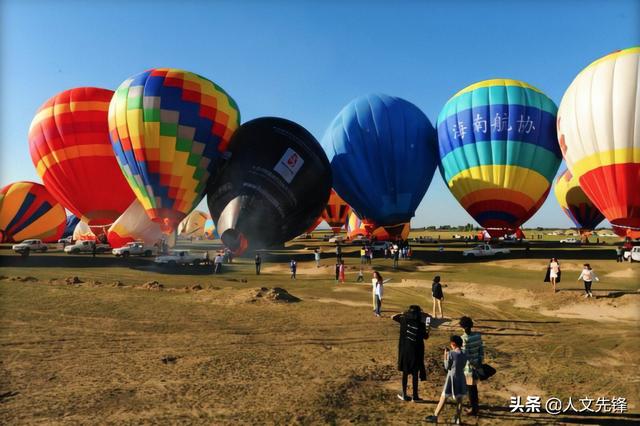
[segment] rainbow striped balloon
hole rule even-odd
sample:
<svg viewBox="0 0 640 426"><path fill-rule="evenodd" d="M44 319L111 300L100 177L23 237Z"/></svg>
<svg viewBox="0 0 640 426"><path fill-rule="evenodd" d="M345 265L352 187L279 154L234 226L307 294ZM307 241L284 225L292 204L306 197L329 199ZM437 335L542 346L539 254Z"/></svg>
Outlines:
<svg viewBox="0 0 640 426"><path fill-rule="evenodd" d="M569 170L565 170L557 179L554 188L555 195L562 209L565 213L580 230L590 231L595 229L599 223L603 221L604 217L602 214L586 195L579 185L578 179L573 176Z"/></svg>
<svg viewBox="0 0 640 426"><path fill-rule="evenodd" d="M119 164L128 182L148 215L152 220L161 224L166 231L174 229L180 222L202 199L207 181L210 175L214 174L233 133L239 125L240 116L236 103L225 91L210 80L190 72L174 69L160 68L143 72L124 81L116 91L109 108L109 124L111 140Z"/></svg>
<svg viewBox="0 0 640 426"><path fill-rule="evenodd" d="M457 200L480 225L496 235L516 230L536 212L545 200L562 159L557 139L555 123L557 108L553 101L537 89L521 81L505 79L497 79L476 83L455 94L445 105L438 118L438 132L440 159L440 170L447 185Z"/></svg>
<svg viewBox="0 0 640 426"><path fill-rule="evenodd" d="M0 190L0 242L11 242L22 241L26 239L40 239L46 242L56 242L62 235L66 226L66 214L64 209L46 189L43 185L31 182L16 182L6 186Z"/></svg>

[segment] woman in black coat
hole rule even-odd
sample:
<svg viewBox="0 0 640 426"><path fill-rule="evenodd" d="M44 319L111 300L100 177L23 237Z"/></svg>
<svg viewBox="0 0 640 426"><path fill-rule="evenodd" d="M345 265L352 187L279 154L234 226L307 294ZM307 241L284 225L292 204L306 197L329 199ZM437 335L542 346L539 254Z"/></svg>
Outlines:
<svg viewBox="0 0 640 426"><path fill-rule="evenodd" d="M426 378L426 372L424 362L424 353L425 351L424 340L428 338L428 331L425 322L425 316L420 307L416 305L412 305L406 313L393 315L392 319L400 323L400 331L398 349L398 370L403 372L402 381L402 393L397 395L401 400L406 401L412 400L407 395L408 376L412 374L412 381L413 401L421 401L418 391L418 383L419 375L424 381Z"/></svg>

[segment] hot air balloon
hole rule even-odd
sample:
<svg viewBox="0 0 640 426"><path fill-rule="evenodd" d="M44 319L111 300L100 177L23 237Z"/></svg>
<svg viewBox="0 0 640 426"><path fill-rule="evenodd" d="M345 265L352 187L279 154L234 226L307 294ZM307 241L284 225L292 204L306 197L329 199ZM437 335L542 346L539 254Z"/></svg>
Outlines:
<svg viewBox="0 0 640 426"><path fill-rule="evenodd" d="M564 94L559 108L557 124L561 148L568 167L584 192L600 211L613 225L640 231L640 46L613 53L595 61L578 74Z"/></svg>
<svg viewBox="0 0 640 426"><path fill-rule="evenodd" d="M399 239L407 240L410 232L410 223L406 223L399 225L400 229L395 230L390 234L385 227L376 227L372 224L367 225L353 212L351 212L348 217L346 225L347 235L349 239L353 239L359 236L366 237L381 241L387 241Z"/></svg>
<svg viewBox="0 0 640 426"><path fill-rule="evenodd" d="M208 188L208 204L210 212L223 242L228 248L238 253L249 247L256 249L283 243L299 235L309 228L320 215L328 200L331 188L331 169L325 154L316 139L302 126L282 118L265 117L256 119L243 124L234 135L229 145L231 158Z"/></svg>
<svg viewBox="0 0 640 426"><path fill-rule="evenodd" d="M205 224L209 217L207 213L200 211L194 209L179 225L177 231L178 236L186 238L200 238L204 237L205 233Z"/></svg>
<svg viewBox="0 0 640 426"><path fill-rule="evenodd" d="M613 232L617 235L623 238L632 240L635 239L640 239L640 230L634 230L630 228L624 227L618 227L614 225L612 227Z"/></svg>
<svg viewBox="0 0 640 426"><path fill-rule="evenodd" d="M456 94L446 103L438 118L438 138L441 163L440 170L445 182L454 196L470 215L494 237L512 234L538 210L545 200L561 161L561 155L556 135L555 122L557 108L553 101L537 89L521 81L504 79L494 79L480 82L467 87Z"/></svg>
<svg viewBox="0 0 640 426"><path fill-rule="evenodd" d="M107 233L107 239L110 245L114 248L122 247L130 242L141 241L147 246L159 245L164 236L162 232L160 224L151 221L146 214L144 209L138 200L134 200L121 216L117 219L109 229Z"/></svg>
<svg viewBox="0 0 640 426"><path fill-rule="evenodd" d="M225 91L210 80L190 72L174 69L160 68L143 72L124 81L116 91L109 109L109 125L113 147L119 164L130 186L152 220L161 224L167 233L174 229L182 220L202 199L207 181L217 170L218 164L226 150L231 136L239 124L240 116L236 103Z"/></svg>
<svg viewBox="0 0 640 426"><path fill-rule="evenodd" d="M211 218L210 217L205 221L204 228L205 237L210 240L216 239L220 238L216 229L215 224Z"/></svg>
<svg viewBox="0 0 640 426"><path fill-rule="evenodd" d="M80 220L77 216L73 215L69 215L68 217L67 215L65 229L63 233L62 237L65 238L73 235L73 230L74 232L75 228L80 221Z"/></svg>
<svg viewBox="0 0 640 426"><path fill-rule="evenodd" d="M569 170L566 170L557 178L554 190L557 199L562 209L580 231L582 233L594 230L600 222L604 221L604 217L589 199L580 187L577 179L573 176Z"/></svg>
<svg viewBox="0 0 640 426"><path fill-rule="evenodd" d="M335 234L339 233L343 226L345 226L347 218L351 210L348 204L332 189L329 200L322 213L322 217L327 223Z"/></svg>
<svg viewBox="0 0 640 426"><path fill-rule="evenodd" d="M92 230L86 222L80 221L76 226L73 233L72 239L75 241L93 241L97 240L97 236L92 232Z"/></svg>
<svg viewBox="0 0 640 426"><path fill-rule="evenodd" d="M0 242L18 242L27 239L40 239L44 242L56 242L63 234L66 223L66 214L64 209L46 189L42 184L21 181L10 184L0 190Z"/></svg>
<svg viewBox="0 0 640 426"><path fill-rule="evenodd" d="M373 94L357 98L344 107L333 121L325 133L322 144L331 162L334 179L334 189L357 213L359 217L379 226L391 227L409 222L425 194L432 179L437 163L436 133L427 117L414 105L402 99L385 95Z"/></svg>
<svg viewBox="0 0 640 426"><path fill-rule="evenodd" d="M68 210L91 226L109 225L115 221L134 199L134 195L121 172L112 149L109 134L107 114L113 92L109 90L89 87L83 87L65 91L51 98L41 106L32 121L29 131L29 147L32 160L48 191Z"/></svg>

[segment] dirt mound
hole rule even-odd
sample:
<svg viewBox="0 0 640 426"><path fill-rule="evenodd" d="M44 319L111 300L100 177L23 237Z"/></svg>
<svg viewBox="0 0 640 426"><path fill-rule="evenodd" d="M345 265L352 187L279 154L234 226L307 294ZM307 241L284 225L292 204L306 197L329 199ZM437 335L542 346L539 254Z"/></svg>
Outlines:
<svg viewBox="0 0 640 426"><path fill-rule="evenodd" d="M153 290L159 291L164 289L164 285L161 284L157 281L151 281L144 283L141 287L142 289Z"/></svg>
<svg viewBox="0 0 640 426"><path fill-rule="evenodd" d="M71 276L73 277L69 277L65 278L65 282L67 285L71 285L80 284L84 282L81 280L76 276Z"/></svg>
<svg viewBox="0 0 640 426"><path fill-rule="evenodd" d="M12 276L8 277L4 277L3 279L10 281L25 282L33 282L38 281L38 279L32 276L24 276L26 277L18 276Z"/></svg>
<svg viewBox="0 0 640 426"><path fill-rule="evenodd" d="M114 280L111 285L113 286L111 287L124 287L124 283L122 281L118 280Z"/></svg>
<svg viewBox="0 0 640 426"><path fill-rule="evenodd" d="M294 303L302 301L298 297L294 296L284 289L277 287L271 289L264 287L259 289L251 290L252 296L246 301L249 303L253 303L262 300L262 301L279 303L277 302L288 303Z"/></svg>

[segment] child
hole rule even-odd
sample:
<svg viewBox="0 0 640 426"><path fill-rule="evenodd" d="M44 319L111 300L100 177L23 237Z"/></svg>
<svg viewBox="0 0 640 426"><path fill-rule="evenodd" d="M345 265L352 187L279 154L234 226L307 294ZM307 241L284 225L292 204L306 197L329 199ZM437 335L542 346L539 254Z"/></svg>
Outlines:
<svg viewBox="0 0 640 426"><path fill-rule="evenodd" d="M583 265L583 269L578 279L578 282L581 278L584 282L585 292L584 298L593 297L591 290L591 287L593 280L599 281L599 279L588 263Z"/></svg>
<svg viewBox="0 0 640 426"><path fill-rule="evenodd" d="M433 415L426 418L426 421L437 423L439 414L443 407L447 397L453 397L456 403L456 408L455 423L460 425L460 418L463 398L467 393L464 369L467 362L466 355L461 351L462 343L462 337L454 335L450 337L450 344L451 350L444 349L444 356L445 366L447 373L445 384L439 402Z"/></svg>
<svg viewBox="0 0 640 426"><path fill-rule="evenodd" d="M362 282L364 281L364 277L362 268L358 271L356 282Z"/></svg>

